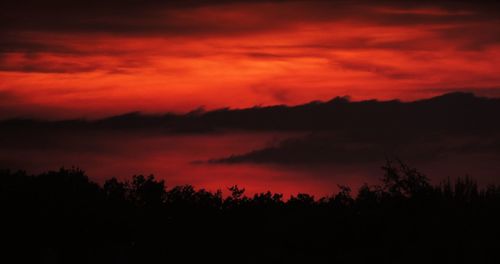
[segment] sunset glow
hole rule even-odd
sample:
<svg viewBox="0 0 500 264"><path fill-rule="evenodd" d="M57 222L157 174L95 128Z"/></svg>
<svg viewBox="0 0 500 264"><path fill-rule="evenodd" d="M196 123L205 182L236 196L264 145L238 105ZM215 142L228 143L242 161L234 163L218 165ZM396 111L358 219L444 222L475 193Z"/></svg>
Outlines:
<svg viewBox="0 0 500 264"><path fill-rule="evenodd" d="M47 19L42 22L22 21L14 16L18 11L13 7L6 17L14 26L2 29L0 65L0 100L2 104L2 117L31 116L46 118L102 117L130 111L159 112L186 112L201 106L210 109L225 107L236 108L276 104L295 104L347 95L356 100L373 98L413 100L458 90L473 91L486 96L498 95L500 52L498 18L477 7L464 4L451 7L444 4L419 7L391 2L378 5L335 4L319 1L314 3L296 2L243 3L178 5L159 4L144 5L136 11L133 4L120 7L109 17L92 6L82 6L83 12L58 2L61 13L53 17L55 11L47 5L31 19ZM58 23L58 20L76 16L71 22Z"/></svg>

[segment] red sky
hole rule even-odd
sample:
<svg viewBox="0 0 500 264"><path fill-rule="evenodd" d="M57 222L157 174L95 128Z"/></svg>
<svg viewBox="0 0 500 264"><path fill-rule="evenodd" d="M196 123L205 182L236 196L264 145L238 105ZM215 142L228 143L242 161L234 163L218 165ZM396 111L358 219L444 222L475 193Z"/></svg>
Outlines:
<svg viewBox="0 0 500 264"><path fill-rule="evenodd" d="M326 100L335 96L349 95L354 99L376 98L380 99L399 98L405 100L427 97L455 90L466 90L489 96L500 95L500 21L497 4L473 4L456 1L433 3L420 0L418 5L407 1L348 1L186 1L171 4L160 1L69 1L49 0L42 4L34 1L21 4L13 1L2 4L0 34L0 117L31 116L47 118L98 117L139 110L147 112L186 111L202 106L209 109L223 107L244 107L274 104L296 104L314 100Z"/></svg>

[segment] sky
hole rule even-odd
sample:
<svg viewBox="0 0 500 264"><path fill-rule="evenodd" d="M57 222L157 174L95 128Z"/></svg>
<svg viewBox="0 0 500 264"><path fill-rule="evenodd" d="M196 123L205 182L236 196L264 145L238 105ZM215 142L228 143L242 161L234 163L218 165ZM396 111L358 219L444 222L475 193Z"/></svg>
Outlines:
<svg viewBox="0 0 500 264"><path fill-rule="evenodd" d="M500 106L500 91L500 4L493 1L439 1L229 0L106 0L27 0L23 1L5 0L0 3L0 157L0 168L23 169L33 172L75 166L83 168L96 180L152 173L172 184L192 184L214 190L234 184L245 186L251 192L273 190L289 194L303 191L324 195L341 183L355 186L378 179L385 155L394 155L421 169L434 180L470 174L482 184L498 182L500 130L492 118ZM94 121L54 122L63 119L89 119ZM157 115L176 112L178 117Z"/></svg>
<svg viewBox="0 0 500 264"><path fill-rule="evenodd" d="M235 184L246 189L248 194L271 191L289 195L305 192L321 197L338 191L338 184L350 186L354 192L364 184L379 184L383 173L380 167L389 159L399 159L428 177L433 184L458 177L470 176L481 186L500 183L500 126L495 114L500 112L500 98L477 97L470 93L450 93L437 97L411 102L389 101L369 101L353 102L343 97L323 103L316 102L293 107L279 106L252 108L240 110L221 110L180 115L160 115L130 114L92 121L79 120L67 121L11 120L0 121L0 169L24 170L30 173L40 173L64 167L78 167L84 169L92 180L101 183L114 176L125 181L138 174L153 174L159 179L165 180L169 188L187 184L210 190L225 190Z"/></svg>
<svg viewBox="0 0 500 264"><path fill-rule="evenodd" d="M77 118L96 118L134 111L151 113L172 112L186 112L201 107L212 109L225 107L240 108L258 105L297 104L347 95L354 100L387 99L415 100L453 91L471 91L479 95L496 97L500 95L500 30L499 3L484 1L478 3L455 1L260 1L203 1L199 0L185 1L130 0L18 1L7 0L0 3L0 118L31 117L50 119Z"/></svg>

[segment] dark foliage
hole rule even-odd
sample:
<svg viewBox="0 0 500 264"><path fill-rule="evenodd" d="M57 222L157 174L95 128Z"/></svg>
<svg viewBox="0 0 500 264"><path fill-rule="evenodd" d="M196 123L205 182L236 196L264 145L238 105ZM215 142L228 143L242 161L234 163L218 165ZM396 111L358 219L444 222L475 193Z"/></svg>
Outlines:
<svg viewBox="0 0 500 264"><path fill-rule="evenodd" d="M247 197L243 188L232 185L226 198L221 191L211 192L203 189L197 190L190 186L165 187L165 183L150 176L134 176L130 181L108 180L102 187L90 181L81 169L64 169L32 176L24 172L0 171L0 200L2 219L3 259L11 258L10 263L242 263L498 263L500 246L500 186L481 188L470 178L445 181L436 186L431 185L425 175L395 159L383 166L384 176L379 186L363 185L353 197L349 186L339 186L340 192L331 196L317 199L309 194L298 194L285 201L283 195L269 192Z"/></svg>

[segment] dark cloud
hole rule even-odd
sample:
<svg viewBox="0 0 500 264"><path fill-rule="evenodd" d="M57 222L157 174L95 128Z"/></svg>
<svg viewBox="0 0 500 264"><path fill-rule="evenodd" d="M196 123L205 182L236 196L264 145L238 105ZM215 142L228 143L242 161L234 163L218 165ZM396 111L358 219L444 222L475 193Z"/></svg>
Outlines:
<svg viewBox="0 0 500 264"><path fill-rule="evenodd" d="M266 129L276 129L283 128L305 130L307 126L314 132L308 136L288 139L261 149L212 160L209 162L218 163L272 163L288 165L307 164L354 164L374 162L385 156L398 156L410 161L429 162L445 159L450 156L462 155L469 156L477 155L490 158L500 153L500 127L488 114L500 111L500 100L479 98L467 93L453 93L426 100L404 103L395 101L391 102L368 101L356 103L350 103L344 99L336 99L325 104L315 103L293 109L281 108L273 108L272 112L280 113L281 119L274 119L271 110L266 114L261 114L275 123ZM268 121L261 120L261 126ZM286 121L295 122L294 126ZM252 129L262 129L262 127L255 127ZM286 114L293 112L293 116Z"/></svg>
<svg viewBox="0 0 500 264"><path fill-rule="evenodd" d="M90 72L100 68L100 64L83 64L70 62L48 63L37 61L30 60L19 64L10 65L2 64L0 63L0 71L23 72L46 73L67 73L86 72Z"/></svg>
<svg viewBox="0 0 500 264"><path fill-rule="evenodd" d="M289 103L291 98L293 98L293 92L285 87L279 87L271 85L264 83L260 83L258 84L251 87L251 88L254 93L264 97L269 97L271 98L275 101L280 103L285 104Z"/></svg>
<svg viewBox="0 0 500 264"><path fill-rule="evenodd" d="M409 133L395 138L374 137L368 140L362 137L350 137L344 134L340 135L332 134L315 135L285 140L276 145L219 159L209 160L213 163L271 163L287 165L312 164L337 164L342 165L367 163L380 161L381 157L396 157L417 162L430 162L445 158L451 155L468 155L497 156L500 151L500 134L476 135L462 135L450 134L446 136L430 131L424 131L417 135Z"/></svg>
<svg viewBox="0 0 500 264"><path fill-rule="evenodd" d="M443 28L434 30L439 36L445 39L456 42L459 48L467 50L481 50L488 47L492 45L497 45L500 41L500 20L496 19L498 20L491 21L481 24L460 24L454 27L450 28Z"/></svg>
<svg viewBox="0 0 500 264"><path fill-rule="evenodd" d="M500 112L500 99L494 98L476 97L473 93L461 92L446 94L428 99L424 99L410 102L369 100L352 102L346 97L338 97L326 102L316 101L301 105L293 106L282 105L239 109L231 109L227 108L210 111L197 111L187 114L146 115L139 113L128 114L92 121L85 121L83 124L91 128L98 127L146 129L161 129L167 132L186 131L211 131L230 130L273 131L277 130L286 131L335 131L369 138L373 135L386 135L393 137L400 135L394 131L404 132L409 131L417 132L426 130L467 133L471 131L494 131L500 128L500 124L491 121L490 114ZM66 123L54 122L41 123L51 127ZM374 132L366 133L367 129Z"/></svg>
<svg viewBox="0 0 500 264"><path fill-rule="evenodd" d="M397 68L383 65L379 64L370 63L365 61L354 61L339 59L332 60L332 64L341 68L351 70L365 72L369 72L374 74L392 79L411 79L417 77L414 73L402 71Z"/></svg>
<svg viewBox="0 0 500 264"><path fill-rule="evenodd" d="M4 53L21 52L28 53L51 52L63 54L74 54L78 51L67 46L60 44L51 43L47 43L28 38L25 38L18 34L6 34L2 40L0 40L0 50Z"/></svg>
<svg viewBox="0 0 500 264"><path fill-rule="evenodd" d="M494 98L500 98L500 87L494 86L492 87L481 87L483 88L479 89L476 87L465 87L445 88L441 87L437 88L437 87L433 88L425 87L419 88L419 92L420 91L425 94L425 93L429 94L450 93L456 92L467 93L473 93L479 96Z"/></svg>
<svg viewBox="0 0 500 264"><path fill-rule="evenodd" d="M53 1L4 1L0 13L0 32L1 36L0 48L4 52L15 50L48 50L47 43L33 43L29 36L21 33L32 33L37 32L67 34L95 34L100 33L130 36L185 36L200 37L209 35L228 36L290 28L310 22L319 23L341 21L355 22L360 25L407 26L436 25L440 34L454 38L467 39L474 43L478 32L493 30L492 34L483 34L478 42L463 46L472 48L489 43L499 43L495 33L498 28L499 20L497 16L500 4L493 2L485 2L475 3L463 1L392 1L291 1L134 1ZM50 50L64 52L66 48L55 45Z"/></svg>
<svg viewBox="0 0 500 264"><path fill-rule="evenodd" d="M22 3L8 2L2 6L2 31L9 32L25 31L29 32L38 31L42 32L79 33L99 33L148 35L153 34L169 35L202 34L209 31L216 33L220 31L229 32L233 30L243 30L246 26L236 23L228 24L221 18L219 23L215 23L216 16L211 16L206 19L194 16L191 12L196 12L197 9L205 6L216 7L226 4L268 2L275 1L113 1L65 1L54 0L50 1L26 1Z"/></svg>
<svg viewBox="0 0 500 264"><path fill-rule="evenodd" d="M32 131L47 131L56 134L60 131L97 131L110 129L120 131L143 131L162 134L167 133L211 133L223 131L277 131L314 133L312 137L284 142L281 146L273 147L257 154L268 153L278 153L284 149L292 155L296 152L308 155L318 149L326 148L333 153L343 153L348 152L355 156L362 152L370 154L397 151L403 149L414 150L419 147L428 146L440 149L440 144L449 137L459 139L461 143L452 148L447 144L443 144L450 152L454 149L471 149L467 144L475 139L495 139L500 133L500 125L492 119L491 114L500 112L500 99L476 97L469 93L451 93L437 97L411 102L389 101L367 101L351 102L346 98L335 98L327 102L316 102L295 106L276 106L241 109L223 109L211 111L196 111L188 114L144 115L137 112L93 121L84 120L74 121L0 121L0 128L6 132L10 131L15 135L17 130ZM12 95L4 93L0 97L7 101ZM412 153L418 156L428 150ZM406 147L407 142L414 147ZM471 145L482 146L478 142ZM300 150L311 147L309 150Z"/></svg>
<svg viewBox="0 0 500 264"><path fill-rule="evenodd" d="M240 164L263 164L293 169L324 168L328 172L330 167L373 168L382 162L385 156L396 156L417 164L427 164L436 173L449 169L458 173L481 173L485 170L492 170L485 174L492 177L500 151L500 125L493 114L500 112L500 99L477 97L469 93L452 93L428 99L409 102L375 100L352 102L345 98L335 98L327 102L312 102L304 105L259 107L243 109L223 109L212 111L200 110L185 114L145 115L137 112L96 120L78 120L44 121L29 119L13 119L0 121L0 149L8 162L0 162L5 166L25 162L26 153L37 153L31 158L35 161L45 158L44 153L53 153L47 158L57 159L72 155L78 160L89 159L102 163L103 156L124 156L133 158L146 156L149 152L139 142L153 138L171 138L167 145L152 144L148 148L159 149L175 145L178 137L190 137L202 140L207 137L222 138L230 137L232 132L249 134L276 133L284 135L268 144L251 144L234 152L233 145L248 143L238 140L224 145L225 152L209 155L204 160L212 159L209 164L203 163L192 166L200 166ZM0 102L15 100L16 94L0 93ZM334 177L329 172L318 175L306 174L313 178ZM199 151L197 143L192 143L191 154ZM210 144L204 148L219 149L219 144ZM495 179L489 178L488 183Z"/></svg>

